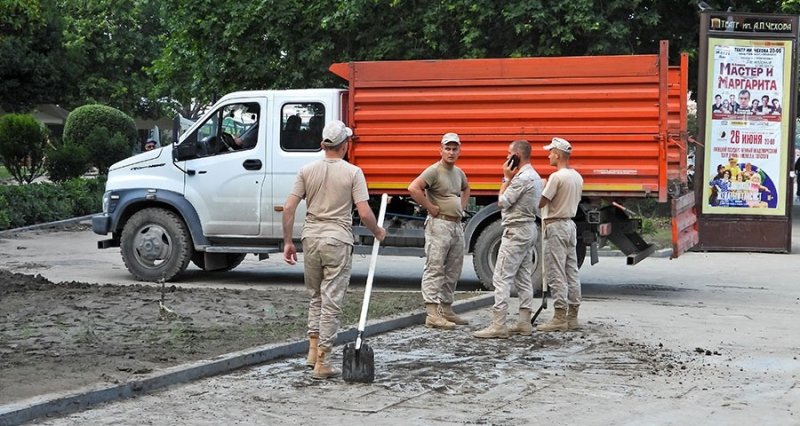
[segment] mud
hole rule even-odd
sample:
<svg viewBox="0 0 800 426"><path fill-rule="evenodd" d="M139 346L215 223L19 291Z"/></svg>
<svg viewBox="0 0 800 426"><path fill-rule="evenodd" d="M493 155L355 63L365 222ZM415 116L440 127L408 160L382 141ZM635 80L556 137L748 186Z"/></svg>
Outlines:
<svg viewBox="0 0 800 426"><path fill-rule="evenodd" d="M303 288L262 290L248 289L190 288L168 285L162 290L158 285L102 285L73 282L54 283L42 277L0 270L0 405L51 392L65 391L102 383L119 383L163 368L275 342L303 338L305 331L307 295ZM415 296L397 294L392 296L391 310L382 312L387 314L416 309L420 303ZM346 313L352 318L362 297L356 290L347 299Z"/></svg>

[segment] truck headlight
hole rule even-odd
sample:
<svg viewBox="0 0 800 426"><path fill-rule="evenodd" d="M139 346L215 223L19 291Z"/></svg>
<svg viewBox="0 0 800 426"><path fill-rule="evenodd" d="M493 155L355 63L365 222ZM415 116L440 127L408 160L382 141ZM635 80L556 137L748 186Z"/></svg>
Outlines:
<svg viewBox="0 0 800 426"><path fill-rule="evenodd" d="M115 210L117 203L119 199L119 195L115 194L111 191L107 191L103 194L102 203L102 208L104 213L111 213Z"/></svg>
<svg viewBox="0 0 800 426"><path fill-rule="evenodd" d="M102 212L104 213L108 213L108 211L110 204L110 199L111 191L107 191L103 194L102 199Z"/></svg>

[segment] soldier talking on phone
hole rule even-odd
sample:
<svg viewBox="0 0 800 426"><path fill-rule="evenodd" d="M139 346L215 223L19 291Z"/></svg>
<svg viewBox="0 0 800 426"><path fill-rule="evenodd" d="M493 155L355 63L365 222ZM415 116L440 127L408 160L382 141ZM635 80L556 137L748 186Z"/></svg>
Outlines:
<svg viewBox="0 0 800 426"><path fill-rule="evenodd" d="M531 145L526 140L516 140L509 145L507 161L503 165L503 177L499 192L498 205L501 209L503 232L493 275L495 302L491 310L492 322L488 327L472 334L477 338L506 338L511 334L532 335L531 317L533 302L533 249L539 238L535 219L539 212L539 204L543 189L541 178L530 163ZM516 286L520 302L518 324L508 327L505 323L512 284Z"/></svg>

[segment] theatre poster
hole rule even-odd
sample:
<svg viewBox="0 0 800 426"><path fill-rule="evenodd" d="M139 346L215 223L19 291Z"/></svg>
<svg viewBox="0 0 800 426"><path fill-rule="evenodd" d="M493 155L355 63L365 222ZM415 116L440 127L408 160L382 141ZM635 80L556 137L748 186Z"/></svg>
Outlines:
<svg viewBox="0 0 800 426"><path fill-rule="evenodd" d="M790 40L745 39L715 38L711 37L708 46L708 71L704 166L707 182L703 182L703 213L710 214L785 215L788 153L790 140L795 139L789 137L792 45Z"/></svg>

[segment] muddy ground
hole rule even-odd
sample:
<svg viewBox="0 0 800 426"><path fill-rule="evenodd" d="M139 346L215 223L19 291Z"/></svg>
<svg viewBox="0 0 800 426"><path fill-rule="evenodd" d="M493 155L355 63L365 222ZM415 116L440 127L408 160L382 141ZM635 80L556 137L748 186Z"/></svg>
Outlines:
<svg viewBox="0 0 800 426"><path fill-rule="evenodd" d="M303 338L306 315L307 294L302 288L261 290L249 289L187 288L168 285L164 287L162 308L162 291L158 285L103 285L74 282L54 283L43 277L0 270L0 405L51 392L63 391L100 383L118 383L167 367L275 342ZM422 302L417 293L377 293L371 311L372 316L385 316L418 309ZM345 324L354 324L363 292L355 290L348 295L345 318Z"/></svg>
<svg viewBox="0 0 800 426"><path fill-rule="evenodd" d="M683 424L743 424L768 420L772 424L797 424L800 413L800 356L796 320L800 314L800 225L793 228L791 254L743 253L688 253L675 260L651 258L632 268L621 258L603 258L600 263L580 269L583 292L580 331L551 335L540 334L497 341L476 340L470 333L488 324L486 308L465 313L471 324L448 333L415 326L371 337L368 342L375 349L376 379L372 384L348 384L340 380L312 381L300 355L172 387L154 393L92 407L87 410L34 421L46 425L101 424L125 425L310 424L432 425L477 424L521 425L547 423L596 425ZM49 279L99 283L134 284L115 251L94 249L97 237L85 232L52 232L0 240L0 265L15 272L40 273ZM271 293L302 290L302 270L279 261L247 259L237 270L216 277L189 268L172 297L188 289L226 288ZM380 259L376 279L381 289L418 294L422 259L388 256ZM355 258L353 290L358 290L366 275L368 260ZM463 271L459 289L473 289L478 284L469 264ZM168 327L153 319L157 314L149 304L143 320L151 327ZM68 305L61 296L40 306ZM160 291L146 296L151 303L159 301ZM341 360L341 347L334 350L334 362ZM290 295L279 299L294 307ZM551 304L542 319L553 314ZM0 305L0 314L7 315L7 308ZM358 305L358 296L347 299Z"/></svg>

